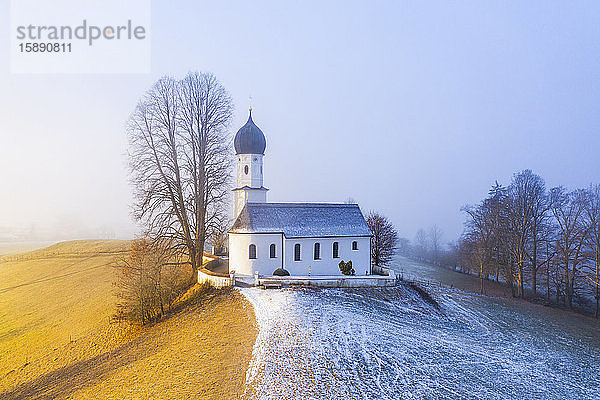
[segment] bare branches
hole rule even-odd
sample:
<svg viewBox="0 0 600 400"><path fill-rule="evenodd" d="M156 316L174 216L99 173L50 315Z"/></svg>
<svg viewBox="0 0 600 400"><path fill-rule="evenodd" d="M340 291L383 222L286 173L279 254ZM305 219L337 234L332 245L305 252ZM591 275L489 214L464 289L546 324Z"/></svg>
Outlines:
<svg viewBox="0 0 600 400"><path fill-rule="evenodd" d="M464 269L475 270L484 279L488 279L494 266L497 281L500 273L516 295L523 296L527 287L536 298L539 279L545 280L547 301L551 301L551 293L554 292L557 304L562 299L567 307L572 307L575 300L579 306L589 303L591 291L596 301L596 315L600 313L600 185L592 186L586 190L567 191L564 187L556 187L547 192L543 179L530 171L526 170L514 175L511 185L506 189L497 184L490 190L489 196L476 206L463 208L469 217L464 234L457 251L460 262Z"/></svg>
<svg viewBox="0 0 600 400"><path fill-rule="evenodd" d="M116 266L118 272L116 284L118 301L115 319L120 320L138 321L143 324L157 319L170 310L175 299L184 292L189 281L189 267L178 261L178 254L173 252L169 243L163 242L152 243L146 240L133 241L128 255Z"/></svg>
<svg viewBox="0 0 600 400"><path fill-rule="evenodd" d="M575 286L575 280L577 276L583 260L583 247L587 233L587 230L584 224L585 195L584 191L578 190L571 192L567 192L562 186L551 189L550 194L551 210L558 227L558 233L556 243L557 258L563 267L564 273L565 302L570 308Z"/></svg>
<svg viewBox="0 0 600 400"><path fill-rule="evenodd" d="M398 234L392 223L386 218L386 217L372 211L367 216L366 221L373 235L372 244L372 263L378 266L383 266L389 264L392 260L397 250Z"/></svg>
<svg viewBox="0 0 600 400"><path fill-rule="evenodd" d="M232 159L229 147L230 143L227 129L233 113L233 103L227 91L212 74L191 72L179 81L169 77L161 77L143 97L130 117L127 129L129 140L129 164L134 195L133 215L146 229L145 233L155 241L172 243L173 248L184 251L190 259L195 272L201 266L204 243L209 232L226 219L230 188Z"/></svg>

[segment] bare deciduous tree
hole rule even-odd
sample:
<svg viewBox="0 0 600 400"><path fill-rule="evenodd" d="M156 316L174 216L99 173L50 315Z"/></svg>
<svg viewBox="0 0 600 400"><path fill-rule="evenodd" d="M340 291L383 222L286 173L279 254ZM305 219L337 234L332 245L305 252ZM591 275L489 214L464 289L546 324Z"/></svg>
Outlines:
<svg viewBox="0 0 600 400"><path fill-rule="evenodd" d="M415 254L418 260L422 261L426 261L428 257L427 258L428 248L428 238L426 233L423 229L419 229L415 235Z"/></svg>
<svg viewBox="0 0 600 400"><path fill-rule="evenodd" d="M510 248L512 259L516 264L516 279L518 286L518 293L522 298L525 295L524 290L525 268L529 254L528 252L534 230L536 230L536 247L538 242L537 241L538 229L542 219L539 214L544 208L542 204L545 190L544 181L530 170L525 170L514 175L511 184L508 189L508 200L510 240ZM537 273L537 264L535 267L535 273Z"/></svg>
<svg viewBox="0 0 600 400"><path fill-rule="evenodd" d="M489 271L488 267L490 259L493 234L493 226L491 223L492 203L490 199L485 199L481 204L475 207L463 207L463 211L471 217L466 224L467 228L465 234L465 238L471 245L471 253L477 265L477 270L480 280L480 290L483 294L484 288L484 278L487 278Z"/></svg>
<svg viewBox="0 0 600 400"><path fill-rule="evenodd" d="M429 241L431 248L431 262L437 265L440 261L441 253L441 242L442 232L437 225L433 225L429 230Z"/></svg>
<svg viewBox="0 0 600 400"><path fill-rule="evenodd" d="M143 97L130 117L127 130L129 139L129 163L134 194L133 215L145 227L147 235L156 241L173 244L175 250L182 251L189 259L194 275L201 265L204 246L207 235L213 227L222 225L227 216L228 197L231 178L231 155L229 149L230 142L227 130L233 111L232 101L227 91L212 74L192 72L179 81L169 77L160 78Z"/></svg>
<svg viewBox="0 0 600 400"><path fill-rule="evenodd" d="M366 221L373 235L371 251L371 258L374 265L383 266L388 264L392 261L397 249L398 235L396 230L392 223L385 217L375 212L371 211L367 216Z"/></svg>
<svg viewBox="0 0 600 400"><path fill-rule="evenodd" d="M591 285L595 302L595 315L597 319L600 314L600 185L593 185L586 191L585 212L585 223L588 234L587 239L587 246L589 250L589 264L584 272L587 279Z"/></svg>
<svg viewBox="0 0 600 400"><path fill-rule="evenodd" d="M171 253L172 246L166 243L152 242L143 239L132 242L128 255L117 265L117 280L115 284L118 299L115 319L137 321L144 323L154 320L169 311L174 301L188 287L189 268L174 260L175 254Z"/></svg>
<svg viewBox="0 0 600 400"><path fill-rule="evenodd" d="M557 254L557 258L563 269L563 281L565 293L565 305L572 308L572 301L575 285L575 281L581 265L583 257L584 244L586 235L583 224L585 199L585 194L580 189L569 193L562 187L557 187L550 190L551 208L558 227L558 232L556 244Z"/></svg>
<svg viewBox="0 0 600 400"><path fill-rule="evenodd" d="M222 224L213 226L209 234L209 241L213 248L213 253L217 255L225 254L227 246L228 240L228 230L231 226L231 222L229 219L225 219Z"/></svg>

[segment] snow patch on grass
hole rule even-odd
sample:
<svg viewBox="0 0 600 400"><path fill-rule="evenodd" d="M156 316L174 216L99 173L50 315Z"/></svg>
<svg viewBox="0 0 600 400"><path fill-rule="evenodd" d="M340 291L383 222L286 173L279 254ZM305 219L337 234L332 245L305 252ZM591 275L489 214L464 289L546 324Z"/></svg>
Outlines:
<svg viewBox="0 0 600 400"><path fill-rule="evenodd" d="M440 305L439 311L407 285L392 289L300 289L264 290L249 288L240 290L253 305L260 330L254 349L253 358L247 377L246 397L253 399L436 399L440 398L503 399L542 398L547 399L580 398L600 398L600 331L596 325L586 326L576 338L554 321L523 310L509 301L441 288L433 289L432 296Z"/></svg>

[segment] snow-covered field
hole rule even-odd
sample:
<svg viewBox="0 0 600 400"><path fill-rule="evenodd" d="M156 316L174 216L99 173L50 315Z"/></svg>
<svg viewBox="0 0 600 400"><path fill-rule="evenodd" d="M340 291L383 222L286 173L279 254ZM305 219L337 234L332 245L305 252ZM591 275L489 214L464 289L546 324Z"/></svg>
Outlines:
<svg viewBox="0 0 600 400"><path fill-rule="evenodd" d="M242 289L242 293L253 303L260 330L247 380L247 399L442 399L600 399L600 324L577 317L564 318L564 314L534 306L524 307L509 300L487 297L444 288L428 289L441 306L439 310L422 299L418 293L406 285L391 289L303 289L263 290L252 288Z"/></svg>

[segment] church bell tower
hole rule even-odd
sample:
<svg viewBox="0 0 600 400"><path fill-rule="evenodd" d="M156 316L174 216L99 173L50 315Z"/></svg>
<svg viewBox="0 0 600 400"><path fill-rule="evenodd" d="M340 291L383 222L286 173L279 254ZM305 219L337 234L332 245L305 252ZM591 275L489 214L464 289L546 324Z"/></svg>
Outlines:
<svg viewBox="0 0 600 400"><path fill-rule="evenodd" d="M266 202L266 195L268 190L263 185L263 158L266 145L266 140L264 134L255 124L252 119L252 108L250 108L248 122L237 131L234 140L234 144L237 160L237 187L233 189L234 195L234 222L239 215L245 204L249 202L257 202L262 203Z"/></svg>

